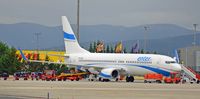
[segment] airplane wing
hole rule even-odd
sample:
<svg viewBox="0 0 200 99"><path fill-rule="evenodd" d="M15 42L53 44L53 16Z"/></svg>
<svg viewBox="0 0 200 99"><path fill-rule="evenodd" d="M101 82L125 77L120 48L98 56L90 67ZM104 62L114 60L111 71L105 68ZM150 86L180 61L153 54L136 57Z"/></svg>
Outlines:
<svg viewBox="0 0 200 99"><path fill-rule="evenodd" d="M61 64L74 65L72 64L68 64L64 62L57 62L45 61L35 60L31 60L27 59L25 55L23 53L21 49L18 50L20 50L20 54L21 54L23 59L28 62L33 62L42 63L55 64ZM62 57L64 57L63 55ZM66 55L65 57L67 57Z"/></svg>
<svg viewBox="0 0 200 99"><path fill-rule="evenodd" d="M105 69L111 69L119 71L120 74L126 74L127 72L127 68L126 67L122 65L118 66L114 65L105 65L91 64L87 64L82 66L81 65L77 66L82 69L86 69L90 72L95 74L99 74L96 72L99 72Z"/></svg>
<svg viewBox="0 0 200 99"><path fill-rule="evenodd" d="M63 57L67 57L65 55L55 54L47 54L50 56L54 56Z"/></svg>

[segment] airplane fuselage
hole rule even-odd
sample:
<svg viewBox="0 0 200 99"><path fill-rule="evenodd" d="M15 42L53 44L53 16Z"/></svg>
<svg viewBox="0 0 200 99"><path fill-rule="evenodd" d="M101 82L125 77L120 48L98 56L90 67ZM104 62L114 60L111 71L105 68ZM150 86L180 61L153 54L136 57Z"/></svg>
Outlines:
<svg viewBox="0 0 200 99"><path fill-rule="evenodd" d="M73 64L81 66L91 67L110 68L122 69L125 70L128 74L137 75L144 75L148 73L159 73L164 75L165 76L169 76L170 74L170 72L175 72L180 71L181 68L177 68L178 66L176 65L178 65L173 58L166 56L162 55L148 54L124 54L118 53L120 54L114 53L89 53L81 54L76 53L78 54L71 54L70 53L69 58L66 59L66 62L68 62L71 64Z"/></svg>

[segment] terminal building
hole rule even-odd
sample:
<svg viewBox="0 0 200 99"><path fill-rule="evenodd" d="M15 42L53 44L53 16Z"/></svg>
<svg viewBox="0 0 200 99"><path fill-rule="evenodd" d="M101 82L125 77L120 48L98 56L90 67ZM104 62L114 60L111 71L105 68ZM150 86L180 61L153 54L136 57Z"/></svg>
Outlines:
<svg viewBox="0 0 200 99"><path fill-rule="evenodd" d="M199 72L200 74L200 46L190 46L192 47L180 48L178 52L180 57L180 62L185 66L187 66L191 68L197 72Z"/></svg>

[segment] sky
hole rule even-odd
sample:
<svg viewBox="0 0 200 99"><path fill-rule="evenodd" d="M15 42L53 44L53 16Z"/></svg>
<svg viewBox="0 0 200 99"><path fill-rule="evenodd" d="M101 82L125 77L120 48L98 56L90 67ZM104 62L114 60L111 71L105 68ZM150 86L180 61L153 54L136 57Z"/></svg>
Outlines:
<svg viewBox="0 0 200 99"><path fill-rule="evenodd" d="M112 25L129 26L127 27L135 26L153 24L174 24L188 28L193 28L193 24L200 24L200 12L199 14L200 6L200 0L80 0L80 25L90 25L105 24ZM48 26L57 26L61 25L61 16L66 15L72 24L76 24L77 4L77 0L0 0L0 24L8 24L24 22L28 22L35 23Z"/></svg>

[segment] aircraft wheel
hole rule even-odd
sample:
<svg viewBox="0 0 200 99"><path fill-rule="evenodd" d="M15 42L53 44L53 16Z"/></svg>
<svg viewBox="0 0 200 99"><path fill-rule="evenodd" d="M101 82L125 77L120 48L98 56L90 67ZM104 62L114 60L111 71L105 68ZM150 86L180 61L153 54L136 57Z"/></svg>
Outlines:
<svg viewBox="0 0 200 99"><path fill-rule="evenodd" d="M99 77L99 81L102 81L102 79L103 78Z"/></svg>
<svg viewBox="0 0 200 99"><path fill-rule="evenodd" d="M76 78L76 81L79 81L79 78Z"/></svg>
<svg viewBox="0 0 200 99"><path fill-rule="evenodd" d="M117 77L115 81L118 82L119 79Z"/></svg>
<svg viewBox="0 0 200 99"><path fill-rule="evenodd" d="M66 81L68 79L65 77L64 76L63 81Z"/></svg>
<svg viewBox="0 0 200 99"><path fill-rule="evenodd" d="M130 82L134 82L134 77L132 76L130 76Z"/></svg>
<svg viewBox="0 0 200 99"><path fill-rule="evenodd" d="M147 80L144 80L144 83L147 83Z"/></svg>
<svg viewBox="0 0 200 99"><path fill-rule="evenodd" d="M200 80L197 80L197 84L199 84L200 82Z"/></svg>
<svg viewBox="0 0 200 99"><path fill-rule="evenodd" d="M162 83L162 81L158 80L155 81L158 83Z"/></svg>
<svg viewBox="0 0 200 99"><path fill-rule="evenodd" d="M134 82L134 77L132 76L127 76L126 78L126 82Z"/></svg>

